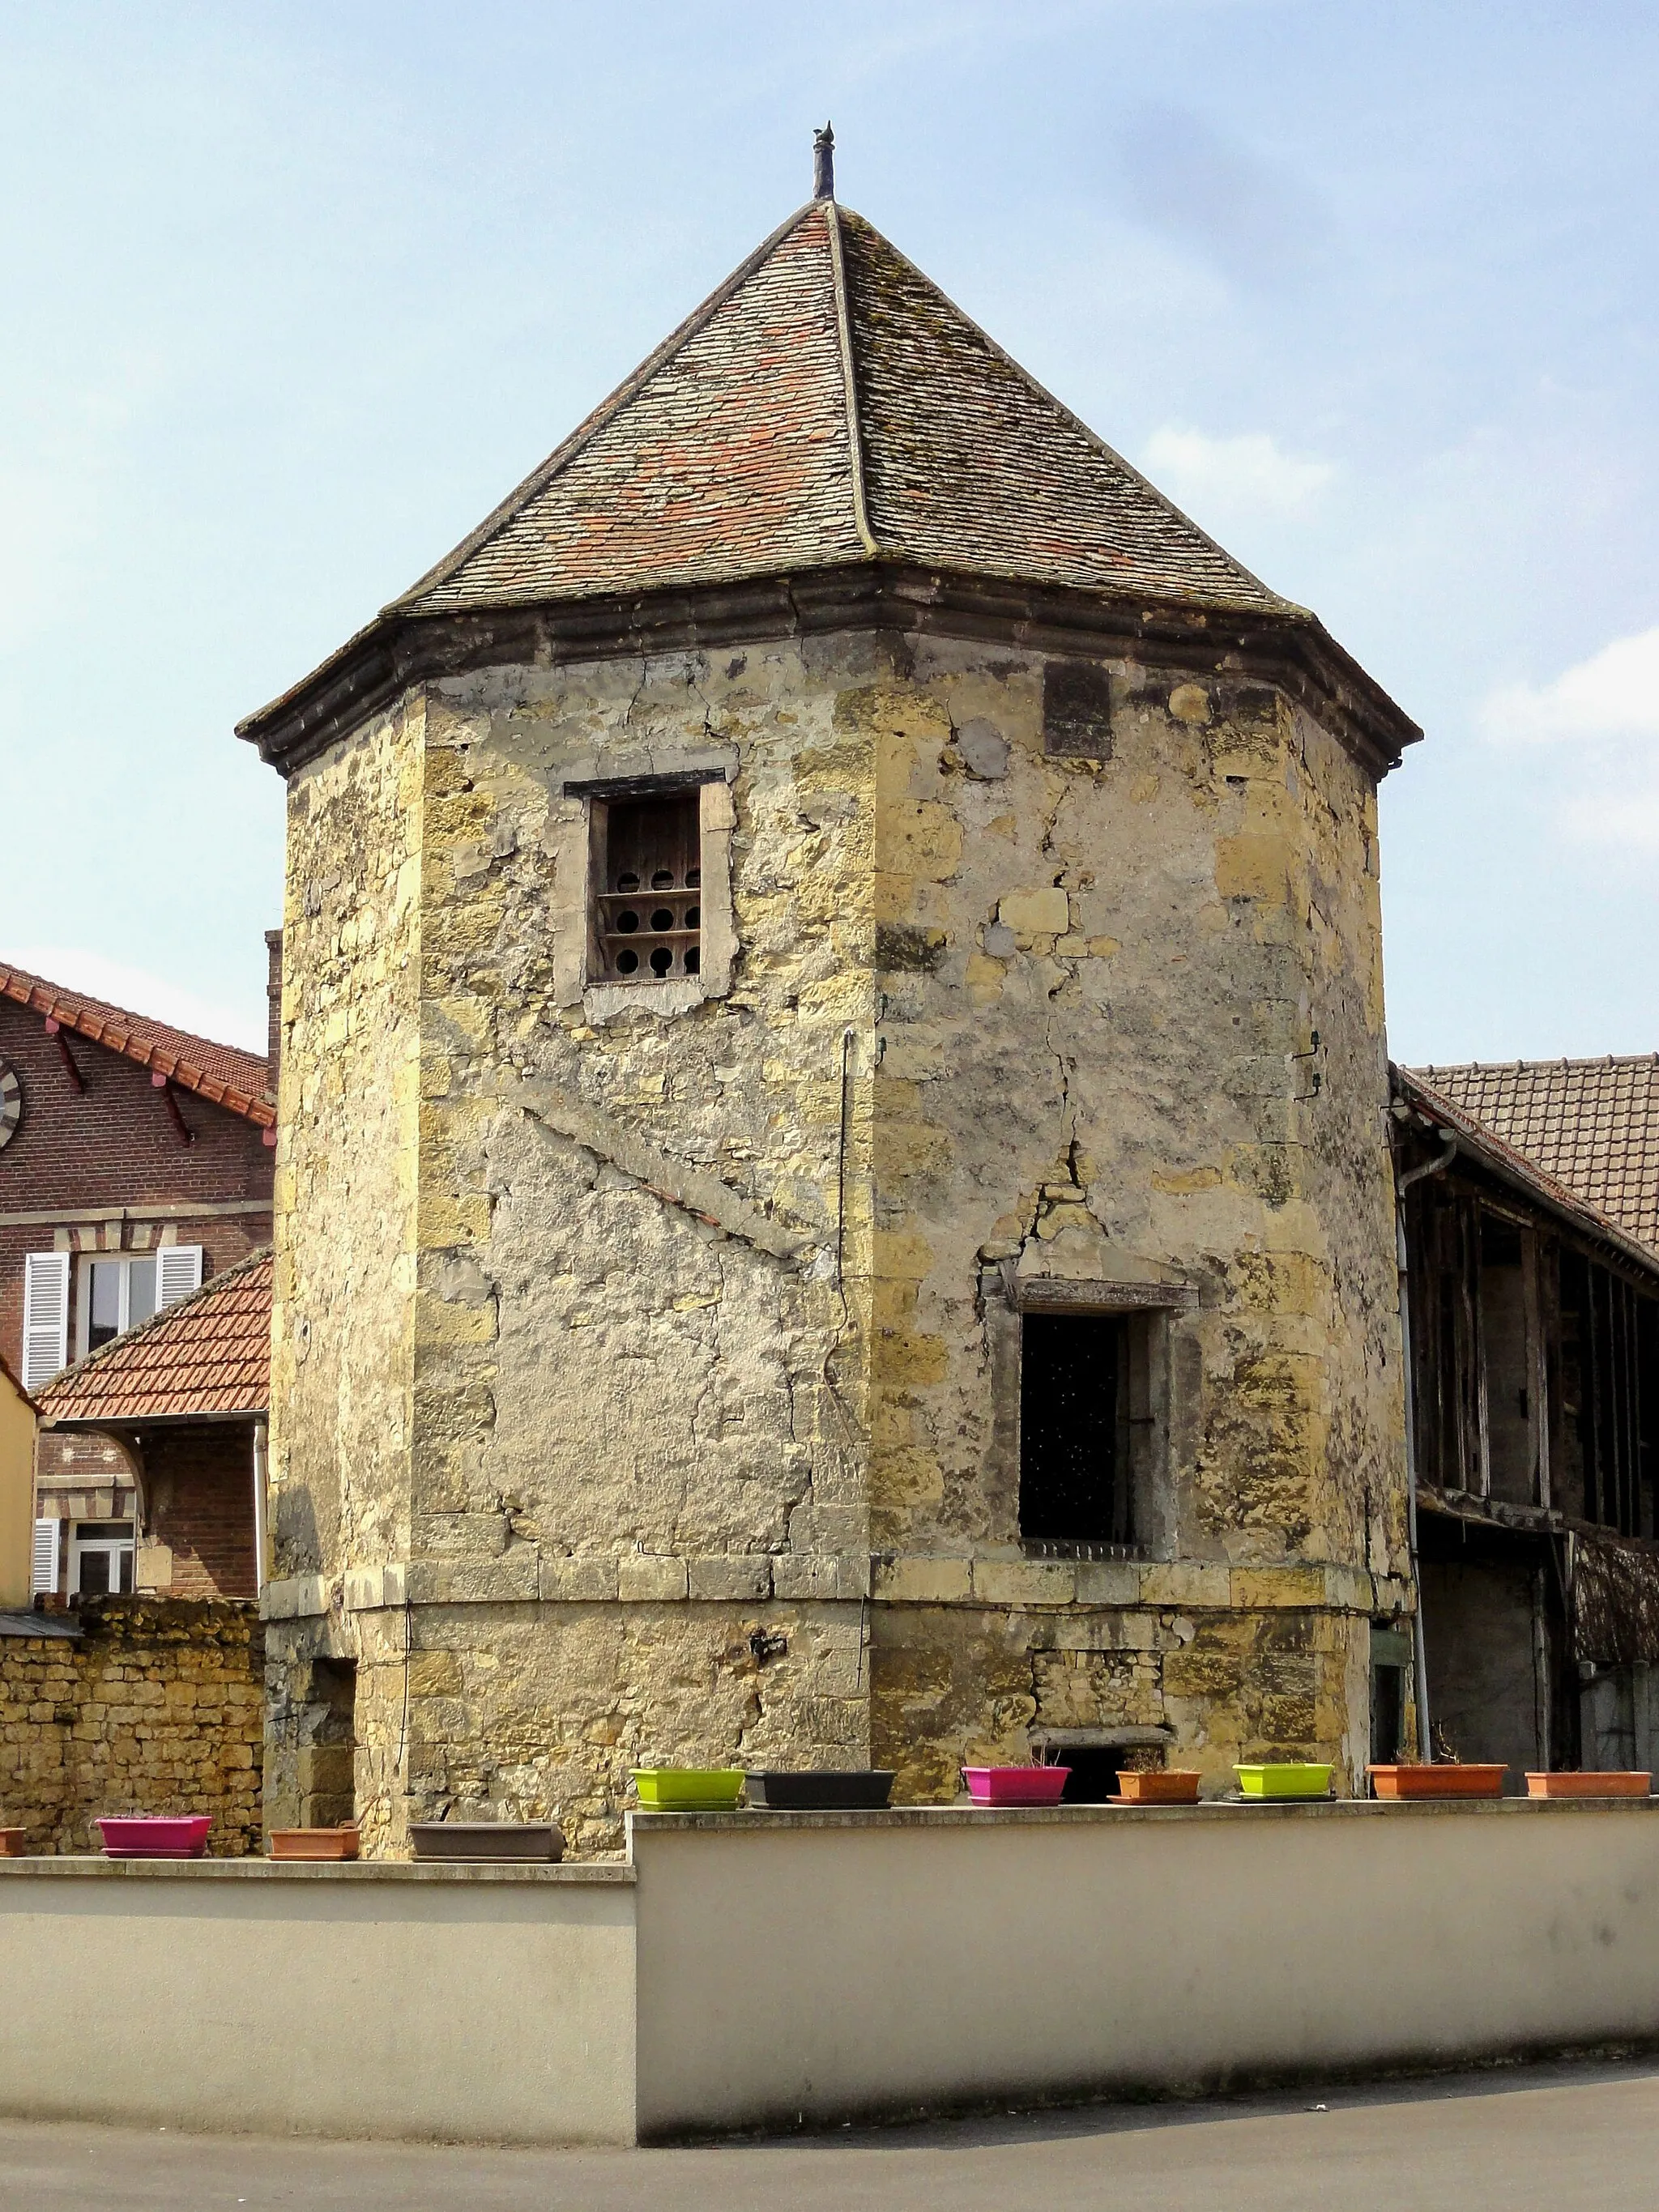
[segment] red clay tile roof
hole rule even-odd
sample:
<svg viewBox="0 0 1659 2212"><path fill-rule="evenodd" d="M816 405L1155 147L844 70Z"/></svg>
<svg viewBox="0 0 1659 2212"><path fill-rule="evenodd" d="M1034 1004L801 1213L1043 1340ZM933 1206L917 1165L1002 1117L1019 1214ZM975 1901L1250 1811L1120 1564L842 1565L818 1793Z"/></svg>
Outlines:
<svg viewBox="0 0 1659 2212"><path fill-rule="evenodd" d="M0 995L124 1056L258 1126L273 1127L276 1109L269 1091L270 1065L263 1057L187 1033L64 988L7 963L0 963Z"/></svg>
<svg viewBox="0 0 1659 2212"><path fill-rule="evenodd" d="M197 1292L158 1313L68 1370L37 1395L38 1408L43 1422L99 1421L124 1424L167 1417L264 1413L269 1406L273 1255L264 1247L204 1285Z"/></svg>
<svg viewBox="0 0 1659 2212"><path fill-rule="evenodd" d="M1659 1054L1629 1057L1430 1066L1416 1072L1441 1094L1641 1242L1659 1249Z"/></svg>
<svg viewBox="0 0 1659 2212"><path fill-rule="evenodd" d="M386 611L429 614L726 581L883 557L974 574L1261 611L1296 612L1212 541L1019 368L865 220L832 202L813 201L790 219L460 546Z"/></svg>

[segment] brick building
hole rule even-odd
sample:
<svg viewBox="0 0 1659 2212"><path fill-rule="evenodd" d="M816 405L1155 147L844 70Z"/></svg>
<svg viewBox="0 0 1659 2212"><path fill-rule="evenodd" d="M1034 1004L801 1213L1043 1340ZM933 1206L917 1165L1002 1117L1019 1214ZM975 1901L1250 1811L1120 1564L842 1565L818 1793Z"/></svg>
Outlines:
<svg viewBox="0 0 1659 2212"><path fill-rule="evenodd" d="M140 1591L186 1600L251 1600L258 1595L264 1494L264 1442L269 1400L271 1266L267 1247L216 1274L191 1296L152 1316L64 1371L40 1394L37 1405L43 1458L68 1445L118 1450L138 1489L137 1584Z"/></svg>
<svg viewBox="0 0 1659 2212"><path fill-rule="evenodd" d="M35 1395L58 1373L268 1242L270 1234L275 1081L270 1061L99 1001L0 963L0 1353ZM38 1549L36 1585L70 1593L132 1587L137 1488L133 1464L113 1437L59 1433L40 1446L36 1516L58 1523L57 1543Z"/></svg>

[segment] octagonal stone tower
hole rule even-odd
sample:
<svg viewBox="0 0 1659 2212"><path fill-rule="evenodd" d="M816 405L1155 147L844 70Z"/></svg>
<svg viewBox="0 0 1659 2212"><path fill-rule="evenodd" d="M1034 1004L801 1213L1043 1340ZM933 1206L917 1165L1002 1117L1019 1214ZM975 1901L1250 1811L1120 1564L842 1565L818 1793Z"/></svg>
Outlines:
<svg viewBox="0 0 1659 2212"><path fill-rule="evenodd" d="M960 1763L1063 1747L1097 1782L1127 1756L1200 1765L1218 1786L1241 1754L1365 1759L1370 1626L1409 1602L1374 794L1415 728L1307 613L1264 588L1018 368L866 222L824 198L794 215L459 548L316 672L240 727L287 778L289 800L270 1469L269 1808L302 1819L351 1780L370 1849L399 1850L410 1818L558 1812L578 1849L615 1848L629 1767L643 1761L896 1766L901 1798L950 1797Z"/></svg>

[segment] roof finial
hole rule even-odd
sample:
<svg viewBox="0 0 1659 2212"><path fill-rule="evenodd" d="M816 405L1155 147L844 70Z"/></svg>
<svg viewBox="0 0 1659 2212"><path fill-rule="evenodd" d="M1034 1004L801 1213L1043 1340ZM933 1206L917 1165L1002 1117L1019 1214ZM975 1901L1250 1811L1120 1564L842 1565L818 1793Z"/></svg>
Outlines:
<svg viewBox="0 0 1659 2212"><path fill-rule="evenodd" d="M822 130L814 131L813 199L835 199L834 167L834 137L832 125L827 121Z"/></svg>

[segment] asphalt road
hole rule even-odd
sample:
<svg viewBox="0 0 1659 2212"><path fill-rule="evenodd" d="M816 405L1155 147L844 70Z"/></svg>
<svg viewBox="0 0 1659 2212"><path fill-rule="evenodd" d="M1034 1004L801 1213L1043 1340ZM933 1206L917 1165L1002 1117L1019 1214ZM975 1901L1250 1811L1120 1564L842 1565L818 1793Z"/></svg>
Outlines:
<svg viewBox="0 0 1659 2212"><path fill-rule="evenodd" d="M1501 2212L1649 2211L1659 2203L1659 2061L1638 2064L1558 2067L1200 2106L1085 2111L673 2150L544 2152L333 2143L0 2121L0 2212L55 2212L69 2206L197 2212L295 2206L369 2212Z"/></svg>

